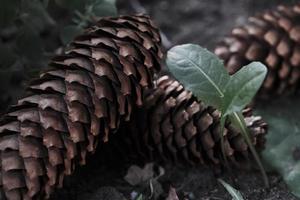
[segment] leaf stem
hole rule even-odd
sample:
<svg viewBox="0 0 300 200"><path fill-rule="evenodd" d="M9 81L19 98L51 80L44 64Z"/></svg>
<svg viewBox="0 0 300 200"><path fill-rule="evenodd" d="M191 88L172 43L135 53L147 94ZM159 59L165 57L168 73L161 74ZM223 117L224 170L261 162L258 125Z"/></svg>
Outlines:
<svg viewBox="0 0 300 200"><path fill-rule="evenodd" d="M266 172L264 168L257 152L253 145L250 136L249 138L249 133L248 129L244 120L244 118L241 112L235 112L231 115L233 116L235 121L239 127L243 136L247 143L254 158L257 163L263 177L264 182L266 187L269 187L269 181Z"/></svg>
<svg viewBox="0 0 300 200"><path fill-rule="evenodd" d="M225 151L224 136L224 130L225 126L226 116L221 115L220 122L220 129L221 145L221 149L224 160L225 165L228 169L229 167L227 157Z"/></svg>

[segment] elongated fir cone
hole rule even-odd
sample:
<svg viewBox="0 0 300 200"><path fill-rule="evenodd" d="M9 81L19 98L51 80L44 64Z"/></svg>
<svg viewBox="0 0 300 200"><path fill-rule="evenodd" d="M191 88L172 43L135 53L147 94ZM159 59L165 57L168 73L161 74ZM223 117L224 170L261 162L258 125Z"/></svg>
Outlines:
<svg viewBox="0 0 300 200"><path fill-rule="evenodd" d="M85 164L86 153L93 152L100 141L107 141L110 133L118 129L120 122L129 120L133 105L142 105L143 88L151 86L153 82L152 78L154 71L160 69L159 62L162 56L159 33L148 17L139 15L137 16L123 16L116 18L103 18L94 26L88 29L74 40L64 55L53 58L46 71L40 74L40 77L32 81L28 89L28 96L19 100L1 120L0 137L1 174L0 178L1 190L6 198L15 200L22 199L36 199L47 198L56 187L62 187L64 176L71 174L77 164Z"/></svg>
<svg viewBox="0 0 300 200"><path fill-rule="evenodd" d="M274 95L287 94L294 92L298 87L300 76L300 4L295 5L290 7L286 6L278 6L277 8L249 18L247 23L244 25L233 29L230 35L227 37L216 47L215 52L221 59L223 59L228 70L232 74L234 73L243 66L253 61L260 61L267 65L269 71L265 81L260 92L260 97L266 98Z"/></svg>
<svg viewBox="0 0 300 200"><path fill-rule="evenodd" d="M118 152L123 153L123 157L127 157L132 154L135 157L147 160L159 159L163 161L185 162L193 165L203 163L215 165L222 164L223 156L221 149L220 118L220 112L199 102L192 93L184 89L182 85L177 81L167 76L162 76L157 81L157 87L147 91L145 95L144 105L140 108L135 110L130 122L123 124L116 135L110 135L113 137L110 141L115 148L120 148ZM225 154L234 165L239 166L240 162L248 158L249 152L248 146L240 132L227 121L224 133ZM253 116L251 109L247 108L243 112L247 126L250 131L253 144L258 150L263 148L267 131L267 125L260 116Z"/></svg>

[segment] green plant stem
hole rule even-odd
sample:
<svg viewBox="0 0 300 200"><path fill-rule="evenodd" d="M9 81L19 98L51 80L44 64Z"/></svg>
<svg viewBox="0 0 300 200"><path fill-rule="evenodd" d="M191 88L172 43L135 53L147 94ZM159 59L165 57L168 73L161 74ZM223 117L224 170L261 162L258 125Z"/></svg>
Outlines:
<svg viewBox="0 0 300 200"><path fill-rule="evenodd" d="M252 143L251 139L249 135L249 131L248 130L243 116L241 112L234 112L232 115L232 117L237 126L240 128L242 136L243 136L247 143L254 158L257 163L260 170L262 174L264 182L265 183L266 187L269 187L269 181L265 170L257 152Z"/></svg>
<svg viewBox="0 0 300 200"><path fill-rule="evenodd" d="M224 159L224 163L227 169L228 168L229 168L227 157L225 152L224 137L224 132L226 117L222 115L221 114L220 123L220 130L221 146L222 154Z"/></svg>

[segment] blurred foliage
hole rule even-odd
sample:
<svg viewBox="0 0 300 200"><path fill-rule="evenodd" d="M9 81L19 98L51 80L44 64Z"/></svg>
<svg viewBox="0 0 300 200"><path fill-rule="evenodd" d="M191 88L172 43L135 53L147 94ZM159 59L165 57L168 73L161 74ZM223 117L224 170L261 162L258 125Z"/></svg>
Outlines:
<svg viewBox="0 0 300 200"><path fill-rule="evenodd" d="M18 97L22 95L24 86L27 84L27 80L35 75L44 68L51 57L62 52L63 47L67 44L86 27L100 17L107 16L113 16L117 14L117 10L115 4L115 0L1 0L0 13L0 106L0 112L5 111L9 104L14 103Z"/></svg>
<svg viewBox="0 0 300 200"><path fill-rule="evenodd" d="M258 107L258 112L268 123L269 127L269 131L267 135L267 140L266 147L262 154L264 160L266 165L279 172L283 177L283 178L294 195L300 197L300 127L300 121L299 123L300 113L296 111L300 109L300 96L292 98L287 98L287 97L263 104Z"/></svg>

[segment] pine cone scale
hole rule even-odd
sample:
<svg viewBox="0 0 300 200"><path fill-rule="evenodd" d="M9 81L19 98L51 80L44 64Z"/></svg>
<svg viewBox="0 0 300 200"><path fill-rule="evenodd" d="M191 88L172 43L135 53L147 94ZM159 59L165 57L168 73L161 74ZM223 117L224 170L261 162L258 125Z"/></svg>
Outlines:
<svg viewBox="0 0 300 200"><path fill-rule="evenodd" d="M222 161L220 125L220 113L214 109L206 106L201 102L197 101L191 93L185 90L181 84L167 76L163 76L157 80L157 87L145 93L145 103L143 109L135 109L136 111L132 117L132 121L127 123L117 134L121 134L117 138L119 144L121 143L126 146L126 142L119 141L121 137L128 138L128 134L136 140L141 141L142 146L148 147L143 149L136 147L142 155L149 155L149 159L157 158L156 153L164 161L171 158L174 162L182 160L193 165L199 163L207 163L220 164ZM227 123L224 134L225 150L225 154L235 165L240 157L247 156L248 146L245 141L240 132ZM259 118L252 117L249 109L245 109L244 114L247 125L250 129L253 140L253 144L260 148L266 131L266 124ZM131 141L130 146L134 146L135 142ZM130 156L130 152L125 154Z"/></svg>
<svg viewBox="0 0 300 200"><path fill-rule="evenodd" d="M269 69L268 74L259 96L264 98L274 95L279 95L283 93L287 94L293 92L298 86L300 77L298 75L298 67L300 63L299 49L300 39L299 18L300 14L297 10L299 6L298 3L294 6L289 7L285 6L278 6L277 8L249 18L248 22L243 26L233 29L231 34L216 47L215 52L220 58L224 59L226 67L230 73L234 73L240 69L240 67L248 64L252 61L260 61L266 64Z"/></svg>
<svg viewBox="0 0 300 200"><path fill-rule="evenodd" d="M39 79L33 80L29 87L29 95L19 101L17 106L12 109L2 120L0 130L2 134L0 141L2 189L8 199L27 199L48 197L55 187L62 186L64 176L72 173L77 163L84 164L87 152L93 152L100 140L107 141L109 137L109 133L118 128L121 120L128 120L131 115L131 109L134 104L142 105L142 89L152 85L152 77L154 70L159 69L160 51L160 38L153 34L158 30L151 27L149 19L140 15L133 19L122 17L123 24L115 24L113 18L108 18L101 21L95 26L87 30L83 35L76 38L65 55L54 58L49 65L51 68L41 74ZM123 26L128 22L137 26Z"/></svg>

